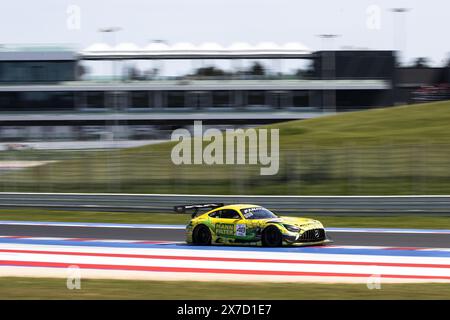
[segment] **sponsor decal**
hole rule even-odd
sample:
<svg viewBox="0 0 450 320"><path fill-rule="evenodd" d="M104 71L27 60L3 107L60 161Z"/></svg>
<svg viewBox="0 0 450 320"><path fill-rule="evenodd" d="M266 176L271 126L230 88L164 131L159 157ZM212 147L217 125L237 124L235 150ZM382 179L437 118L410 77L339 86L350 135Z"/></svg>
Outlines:
<svg viewBox="0 0 450 320"><path fill-rule="evenodd" d="M236 236L246 236L246 225L244 224L237 224L236 227Z"/></svg>
<svg viewBox="0 0 450 320"><path fill-rule="evenodd" d="M250 208L246 208L241 210L242 213L245 218L249 218L253 216L255 214L252 212L256 211L261 210L261 207L254 207Z"/></svg>
<svg viewBox="0 0 450 320"><path fill-rule="evenodd" d="M220 223L216 224L216 233L217 235L232 236L234 235L234 225L230 224L229 224Z"/></svg>
<svg viewBox="0 0 450 320"><path fill-rule="evenodd" d="M262 208L258 207L251 207L253 208L248 208L242 209L242 211L244 214L251 213L254 211L260 210Z"/></svg>

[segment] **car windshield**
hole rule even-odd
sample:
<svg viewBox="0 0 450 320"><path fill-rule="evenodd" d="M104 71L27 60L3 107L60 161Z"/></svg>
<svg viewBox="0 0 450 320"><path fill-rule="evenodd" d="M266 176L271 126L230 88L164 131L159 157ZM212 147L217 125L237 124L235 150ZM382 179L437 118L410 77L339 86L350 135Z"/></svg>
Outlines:
<svg viewBox="0 0 450 320"><path fill-rule="evenodd" d="M268 210L262 207L253 207L249 208L241 209L241 211L243 215L246 219L261 219L278 218L275 214Z"/></svg>

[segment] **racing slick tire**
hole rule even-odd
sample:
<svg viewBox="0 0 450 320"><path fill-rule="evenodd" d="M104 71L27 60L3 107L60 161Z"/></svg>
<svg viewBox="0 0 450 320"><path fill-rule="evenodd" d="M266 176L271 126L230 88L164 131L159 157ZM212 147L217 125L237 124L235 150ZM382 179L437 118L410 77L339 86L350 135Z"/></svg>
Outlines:
<svg viewBox="0 0 450 320"><path fill-rule="evenodd" d="M211 233L208 227L206 226L201 224L196 227L193 231L192 242L196 245L211 245L211 240L212 238Z"/></svg>
<svg viewBox="0 0 450 320"><path fill-rule="evenodd" d="M272 225L265 228L262 233L262 245L266 247L277 247L282 246L282 235L280 231L277 227Z"/></svg>

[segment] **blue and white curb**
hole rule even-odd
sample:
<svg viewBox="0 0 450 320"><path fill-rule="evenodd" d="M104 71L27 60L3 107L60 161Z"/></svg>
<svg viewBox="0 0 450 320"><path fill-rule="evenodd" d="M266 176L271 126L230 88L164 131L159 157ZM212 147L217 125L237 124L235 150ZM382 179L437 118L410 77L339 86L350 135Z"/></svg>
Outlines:
<svg viewBox="0 0 450 320"><path fill-rule="evenodd" d="M165 229L184 230L186 225L172 224L130 224L108 223L98 223L76 222L56 222L34 221L11 221L0 221L0 225L15 225L38 226L72 227L106 228L129 228L152 229ZM345 228L343 227L339 228L331 227L326 229L327 232L344 233L390 233L399 234L403 233L410 234L450 234L450 230L446 229L419 229L397 228Z"/></svg>

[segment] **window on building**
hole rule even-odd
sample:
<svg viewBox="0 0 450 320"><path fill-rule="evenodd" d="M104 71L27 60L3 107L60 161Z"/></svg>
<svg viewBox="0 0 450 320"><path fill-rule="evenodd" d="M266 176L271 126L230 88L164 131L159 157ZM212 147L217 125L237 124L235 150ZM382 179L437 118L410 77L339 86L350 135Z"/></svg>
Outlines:
<svg viewBox="0 0 450 320"><path fill-rule="evenodd" d="M105 103L105 96L104 92L98 91L89 91L85 93L85 107L88 108L105 108L106 104Z"/></svg>
<svg viewBox="0 0 450 320"><path fill-rule="evenodd" d="M232 96L230 92L228 91L212 91L212 97L213 103L212 101L213 107L231 107L233 104L231 98Z"/></svg>
<svg viewBox="0 0 450 320"><path fill-rule="evenodd" d="M130 103L129 107L132 108L147 108L151 107L151 101L152 93L147 91L131 91L130 93L129 91L130 99Z"/></svg>
<svg viewBox="0 0 450 320"><path fill-rule="evenodd" d="M166 107L171 108L182 108L186 107L185 102L185 92L183 91L169 91L165 93L166 97Z"/></svg>
<svg viewBox="0 0 450 320"><path fill-rule="evenodd" d="M250 106L265 106L266 104L266 102L265 91L258 91L254 90L256 91L248 91L247 94L247 105Z"/></svg>
<svg viewBox="0 0 450 320"><path fill-rule="evenodd" d="M299 108L303 108L308 107L310 106L309 97L309 92L307 91L293 91L292 94L292 107Z"/></svg>

